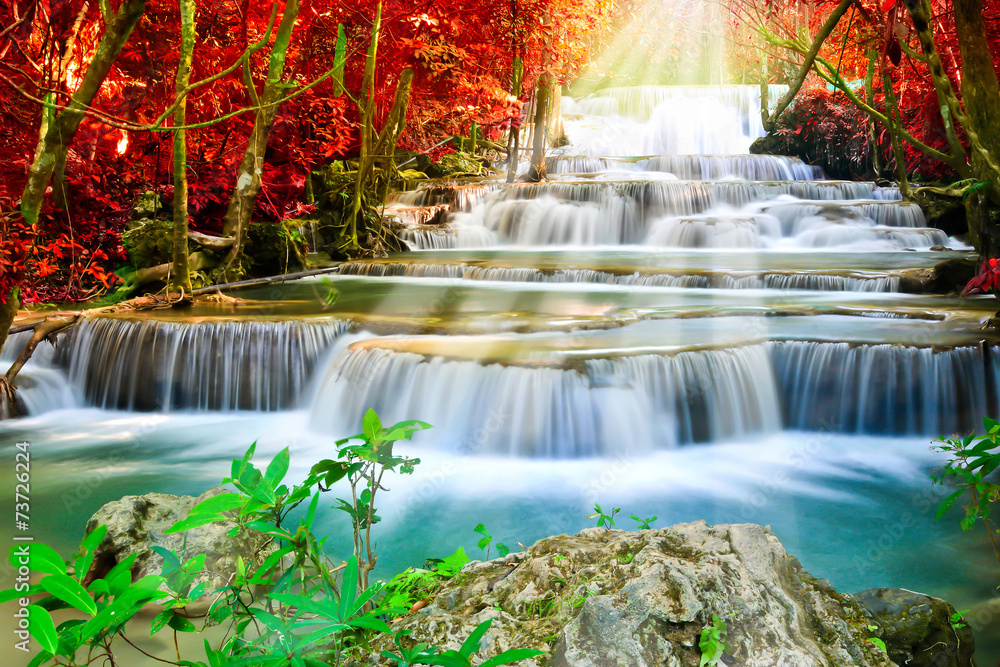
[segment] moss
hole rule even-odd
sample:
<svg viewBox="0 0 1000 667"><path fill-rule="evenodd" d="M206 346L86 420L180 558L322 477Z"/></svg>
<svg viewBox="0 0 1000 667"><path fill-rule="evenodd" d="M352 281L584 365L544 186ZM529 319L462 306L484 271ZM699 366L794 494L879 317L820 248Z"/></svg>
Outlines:
<svg viewBox="0 0 1000 667"><path fill-rule="evenodd" d="M153 218L142 218L129 223L122 235L122 242L128 254L130 262L138 269L156 266L171 261L173 248L172 229L173 221Z"/></svg>
<svg viewBox="0 0 1000 667"><path fill-rule="evenodd" d="M274 223L258 222L250 225L244 252L244 268L246 277L268 277L301 270L303 266L302 258L306 250L306 241L297 234L293 235L285 223Z"/></svg>
<svg viewBox="0 0 1000 667"><path fill-rule="evenodd" d="M426 171L427 175L433 178L441 178L467 176L480 176L483 172L483 165L475 158L467 153L455 152L443 156L439 161L427 167Z"/></svg>

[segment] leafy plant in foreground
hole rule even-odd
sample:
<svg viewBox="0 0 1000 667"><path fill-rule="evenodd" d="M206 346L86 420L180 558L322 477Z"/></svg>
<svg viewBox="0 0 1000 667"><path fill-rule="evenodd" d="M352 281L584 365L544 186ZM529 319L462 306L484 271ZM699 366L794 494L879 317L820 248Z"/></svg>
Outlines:
<svg viewBox="0 0 1000 667"><path fill-rule="evenodd" d="M475 532L483 536L477 543L478 548L485 551L485 557L489 561L490 545L493 538L483 523L479 523L474 529ZM510 550L506 544L497 541L496 547L498 553L501 558L507 556Z"/></svg>
<svg viewBox="0 0 1000 667"><path fill-rule="evenodd" d="M700 667L716 667L724 653L730 648L726 640L728 632L727 624L713 611L710 624L704 627L700 635L699 646L701 653Z"/></svg>
<svg viewBox="0 0 1000 667"><path fill-rule="evenodd" d="M132 582L133 554L84 587L97 548L107 533L102 525L85 537L72 574L54 549L40 543L14 546L10 561L45 576L26 590L0 590L0 602L43 593L47 595L27 608L29 631L44 649L31 661L31 667L48 664L76 667L98 663L117 667L114 644L118 640L134 645L124 629L146 603L157 602L163 609L152 622L151 635L169 627L176 633L204 630L176 612L194 601L207 598L211 603L205 624L226 624L222 640L215 646L204 640L205 661L182 660L179 649L175 660L150 655L157 661L182 667L319 667L338 663L382 634L391 635L401 654L390 657L403 663L468 667L491 621L479 625L458 652L421 645L405 652L401 645L407 631L393 632L385 620L400 610L392 607L406 591L398 576L388 584L361 585L374 561L369 527L377 521L373 501L385 471L410 472L418 460L393 455L392 444L429 425L419 422L404 422L385 429L371 410L365 417L362 444L340 448L341 461L322 461L300 485L283 484L289 465L288 449L280 451L262 472L252 461L255 445L232 463L230 476L223 481L237 490L205 499L166 532L174 534L224 519L235 523L230 535L245 531L260 539L248 562L238 556L236 573L227 585L210 592L204 582L195 583L205 566L204 554L187 559L171 550L154 547L164 560L162 573ZM337 507L350 515L354 529L354 554L337 566L324 555L324 541L312 533L321 491L347 476L352 492L352 503L340 499ZM437 582L456 574L468 559L460 548L453 556L433 563ZM501 666L541 654L534 649L517 649L483 662L479 667ZM49 612L73 607L82 617L55 625ZM308 508L295 526L289 514L308 499ZM364 561L356 555L363 547Z"/></svg>
<svg viewBox="0 0 1000 667"><path fill-rule="evenodd" d="M441 583L456 576L469 559L464 550L460 546L452 555L444 559L429 559L424 568L409 568L386 582L383 590L382 605L394 616L400 616L409 612L415 604L428 598Z"/></svg>
<svg viewBox="0 0 1000 667"><path fill-rule="evenodd" d="M437 648L420 643L408 650L403 647L400 640L410 632L402 631L394 637L399 654L382 650L382 656L395 660L402 667L407 667L412 664L437 665L444 667L472 667L472 655L478 651L483 637L489 628L493 619L489 619L478 625L458 650L441 651ZM544 654L541 650L523 648L505 651L494 657L479 663L478 667L497 667L510 664Z"/></svg>
<svg viewBox="0 0 1000 667"><path fill-rule="evenodd" d="M595 503L594 508L595 511L587 516L588 519L598 517L597 527L604 527L608 528L612 527L616 527L614 516L620 512L622 508L612 508L610 515L604 513L599 504Z"/></svg>
<svg viewBox="0 0 1000 667"><path fill-rule="evenodd" d="M989 418L983 418L986 433L982 435L971 434L960 438L941 438L936 449L950 455L947 464L932 474L931 479L939 485L954 481L958 488L941 502L935 517L940 520L959 499L968 494L968 501L964 506L964 515L960 523L963 530L968 533L980 518L986 527L996 558L1000 562L1000 551L997 544L998 527L991 515L992 505L1000 499L1000 485L987 479L1000 465L1000 422Z"/></svg>
<svg viewBox="0 0 1000 667"><path fill-rule="evenodd" d="M631 514L630 518L637 522L637 530L651 530L651 523L657 520L659 518L655 515L648 518L642 518Z"/></svg>
<svg viewBox="0 0 1000 667"><path fill-rule="evenodd" d="M379 491L384 489L382 482L385 473L393 472L411 475L420 459L395 455L394 444L403 440L409 441L417 431L432 427L425 422L413 420L399 422L388 428L383 427L377 414L371 409L364 416L362 433L337 441L339 460L326 459L313 466L309 477L321 481L321 488L326 491L337 481L347 478L351 491L351 500L339 499L336 507L349 515L353 529L352 535L354 554L359 563L358 586L367 589L370 571L375 567L377 558L371 537L371 527L381 520L376 513L375 502ZM357 440L359 444L347 444Z"/></svg>

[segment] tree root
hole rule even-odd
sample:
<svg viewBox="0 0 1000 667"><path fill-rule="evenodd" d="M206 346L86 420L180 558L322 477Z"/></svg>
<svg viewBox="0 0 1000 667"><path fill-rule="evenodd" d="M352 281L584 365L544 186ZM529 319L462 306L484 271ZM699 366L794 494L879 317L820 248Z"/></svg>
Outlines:
<svg viewBox="0 0 1000 667"><path fill-rule="evenodd" d="M0 421L7 419L12 419L21 416L15 389L5 378L0 378Z"/></svg>

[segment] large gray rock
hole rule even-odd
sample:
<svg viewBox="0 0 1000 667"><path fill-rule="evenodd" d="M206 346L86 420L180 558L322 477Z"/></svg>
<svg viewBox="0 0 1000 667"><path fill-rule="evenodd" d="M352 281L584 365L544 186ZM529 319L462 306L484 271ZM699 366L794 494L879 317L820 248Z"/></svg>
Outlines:
<svg viewBox="0 0 1000 667"><path fill-rule="evenodd" d="M720 664L750 667L848 667L889 666L894 664L869 638L879 635L867 614L851 596L838 594L828 583L808 575L767 528L754 525L716 525L698 522L657 530L630 532L592 528L575 535L542 539L526 551L488 562L473 562L440 589L429 606L396 622L396 627L412 630L409 640L456 649L478 623L494 618L479 655L485 659L509 648L530 647L544 650L550 655L521 663L526 666L555 665L563 667L697 667L700 661L699 638L714 613L727 623L730 648ZM371 663L384 661L371 655Z"/></svg>
<svg viewBox="0 0 1000 667"><path fill-rule="evenodd" d="M108 527L107 535L96 550L93 566L87 576L86 583L103 576L119 562L133 554L138 554L132 570L133 579L162 572L163 558L151 548L157 546L175 551L185 560L200 554L206 554L205 569L195 580L195 584L205 581L209 592L226 585L236 570L237 559L241 557L248 563L266 558L274 549L268 537L254 531L244 531L232 538L226 533L237 524L228 520L193 528L184 534L163 534L176 522L187 517L192 507L210 497L227 492L217 486L196 497L152 493L140 496L127 496L104 505L89 519L86 528L88 533L103 524ZM189 611L198 614L209 600Z"/></svg>
<svg viewBox="0 0 1000 667"><path fill-rule="evenodd" d="M953 627L951 618L957 612L951 604L943 600L904 589L876 588L864 591L853 596L871 615L874 623L879 626L890 656L896 663L910 667L966 667L973 665L974 639L971 628L964 622L959 622Z"/></svg>

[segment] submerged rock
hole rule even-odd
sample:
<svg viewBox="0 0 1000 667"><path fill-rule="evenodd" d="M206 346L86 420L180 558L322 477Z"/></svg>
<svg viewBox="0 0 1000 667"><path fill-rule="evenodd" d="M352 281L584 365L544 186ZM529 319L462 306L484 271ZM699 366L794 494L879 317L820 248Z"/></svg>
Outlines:
<svg viewBox="0 0 1000 667"><path fill-rule="evenodd" d="M698 639L715 614L727 625L729 647L719 664L750 667L885 666L896 664L873 641L887 624L875 623L854 597L837 593L828 583L808 575L768 528L750 524L709 526L702 521L656 530L629 532L592 528L575 535L543 538L526 551L488 562L472 562L438 591L433 601L419 612L397 620L395 629L412 630L407 640L456 649L479 622L494 618L479 655L485 659L511 648L526 647L542 649L549 655L520 663L525 666L604 667L608 665L698 667L701 657ZM382 663L377 652L392 646L377 644L369 664Z"/></svg>
<svg viewBox="0 0 1000 667"><path fill-rule="evenodd" d="M204 571L195 579L194 584L206 581L207 591L213 591L227 584L236 569L238 557L248 563L265 559L274 549L267 536L251 531L245 531L231 538L227 533L237 524L228 520L197 527L180 534L163 534L176 522L187 517L193 507L210 497L228 492L216 486L197 497L152 493L140 496L127 496L104 505L91 517L86 526L87 534L102 524L108 527L107 535L96 550L93 564L85 579L86 583L102 577L119 562L133 554L138 554L132 569L133 579L162 572L163 558L151 548L157 546L176 551L184 561L200 554L206 554ZM190 615L203 613L211 601L202 599L196 609L187 609Z"/></svg>
<svg viewBox="0 0 1000 667"><path fill-rule="evenodd" d="M973 664L974 642L972 630L962 621L952 622L956 609L946 601L904 589L875 588L864 591L853 596L872 616L874 623L880 627L890 658L900 665L911 667L963 667Z"/></svg>

